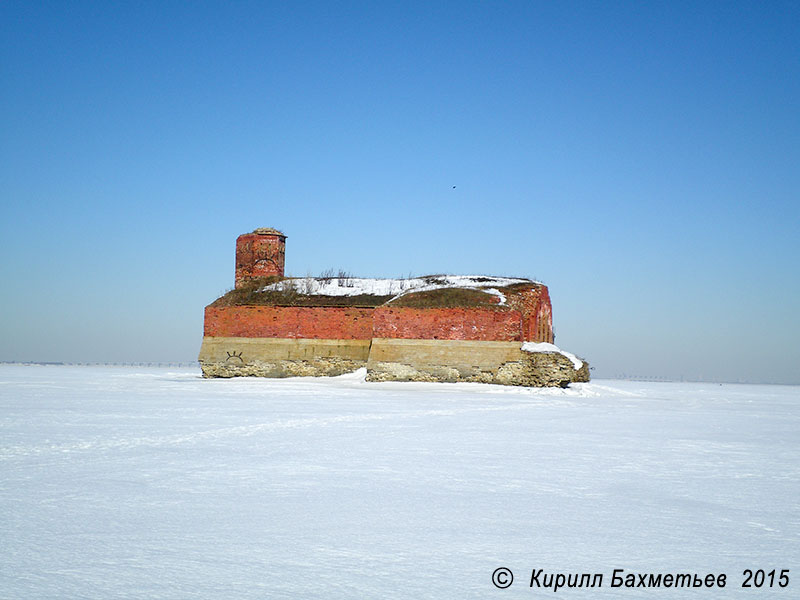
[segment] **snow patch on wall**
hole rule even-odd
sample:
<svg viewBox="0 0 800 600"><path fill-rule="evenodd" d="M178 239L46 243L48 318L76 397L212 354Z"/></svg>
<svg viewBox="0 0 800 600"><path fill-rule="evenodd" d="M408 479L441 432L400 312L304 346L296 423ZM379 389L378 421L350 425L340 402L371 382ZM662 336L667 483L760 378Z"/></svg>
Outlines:
<svg viewBox="0 0 800 600"><path fill-rule="evenodd" d="M495 288L490 288L480 290L486 293L497 296L499 299L498 305L506 305L506 296L499 290Z"/></svg>

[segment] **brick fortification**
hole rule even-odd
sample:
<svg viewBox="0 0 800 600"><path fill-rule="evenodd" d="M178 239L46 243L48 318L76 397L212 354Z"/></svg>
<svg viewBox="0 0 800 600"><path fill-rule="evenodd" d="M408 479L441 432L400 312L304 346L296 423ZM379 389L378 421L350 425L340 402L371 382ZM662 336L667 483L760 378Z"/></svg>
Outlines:
<svg viewBox="0 0 800 600"><path fill-rule="evenodd" d="M285 242L286 236L279 231L271 228L259 228L251 233L238 236L236 243L236 264L235 285L238 289L248 281L256 278L276 276L283 277L284 273L285 251Z"/></svg>
<svg viewBox="0 0 800 600"><path fill-rule="evenodd" d="M501 290L503 299L485 295L493 301L474 306L436 306L414 307L396 305L395 298L382 299L372 305L326 306L326 296L317 296L310 307L280 300L262 304L257 295L233 302L216 302L205 308L204 337L199 359L205 377L257 376L278 377L305 375L337 375L367 367L367 380L470 381L511 385L564 386L574 381L589 381L588 364L584 361L579 368L561 352L523 352L523 342L553 343L552 310L547 287L537 281L522 280ZM254 281L275 282L284 276L285 235L275 229L263 228L237 238L235 287L238 292Z"/></svg>

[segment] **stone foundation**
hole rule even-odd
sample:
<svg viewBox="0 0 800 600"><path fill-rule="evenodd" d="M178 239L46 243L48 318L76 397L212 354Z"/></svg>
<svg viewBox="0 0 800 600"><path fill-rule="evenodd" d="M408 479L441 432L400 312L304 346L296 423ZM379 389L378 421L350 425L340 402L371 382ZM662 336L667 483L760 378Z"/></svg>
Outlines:
<svg viewBox="0 0 800 600"><path fill-rule="evenodd" d="M204 377L258 376L263 377L334 376L352 372L362 367L367 367L367 381L475 382L538 387L566 387L570 382L589 381L589 368L585 360L581 369L576 369L568 358L559 353L531 353L522 351L520 342L377 338L372 340L340 340L216 337L205 337L201 348L200 361Z"/></svg>
<svg viewBox="0 0 800 600"><path fill-rule="evenodd" d="M580 370L576 369L571 361L560 353L531 353L521 351L521 343L451 340L420 340L374 339L367 366L367 381L412 381L473 382L536 387L566 387L570 382L589 381L589 368L585 360Z"/></svg>
<svg viewBox="0 0 800 600"><path fill-rule="evenodd" d="M574 382L589 382L589 364L583 359L581 369L576 369L570 359L558 352L546 352L536 353L522 352L523 357L520 361L507 363L499 369L497 382L506 385L520 385L534 387L565 387Z"/></svg>
<svg viewBox="0 0 800 600"><path fill-rule="evenodd" d="M269 362L258 360L242 365L234 365L223 363L202 363L201 367L204 377L220 377L224 378L248 376L278 378L304 376L336 376L351 372L365 366L365 361L346 360L334 358L318 358L310 360L282 360Z"/></svg>
<svg viewBox="0 0 800 600"><path fill-rule="evenodd" d="M354 371L365 366L369 355L370 340L340 340L224 337L204 337L199 359L204 377L260 376L265 377L320 376L335 376Z"/></svg>

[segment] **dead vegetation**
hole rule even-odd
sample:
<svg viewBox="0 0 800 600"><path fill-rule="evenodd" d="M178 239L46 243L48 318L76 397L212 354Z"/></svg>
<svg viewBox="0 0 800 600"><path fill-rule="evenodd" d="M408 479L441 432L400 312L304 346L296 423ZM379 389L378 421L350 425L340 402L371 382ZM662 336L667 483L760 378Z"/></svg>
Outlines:
<svg viewBox="0 0 800 600"><path fill-rule="evenodd" d="M329 296L310 293L310 278L268 277L250 280L238 288L229 290L210 305L215 307L234 306L288 306L375 307L389 303L395 307L426 308L484 308L505 310L509 307L499 304L499 297L476 288L448 287L425 291L407 291L400 296L364 294L348 296ZM352 287L354 277L346 271L329 269L325 271L316 279L324 283L335 281L342 287ZM498 288L502 293L513 295L536 284L531 281ZM428 275L421 278L428 284L445 284L444 276ZM476 282L485 278L475 278Z"/></svg>
<svg viewBox="0 0 800 600"><path fill-rule="evenodd" d="M240 287L229 290L210 305L216 307L243 305L266 304L260 300L262 295L259 290L266 286L282 281L281 277L274 276L263 278L254 278L243 283Z"/></svg>
<svg viewBox="0 0 800 600"><path fill-rule="evenodd" d="M271 306L327 306L376 307L385 303L393 297L389 295L382 296L365 294L350 296L330 296L309 294L307 287L307 278L296 279L290 278L270 277L250 280L240 287L230 290L210 305L215 307L236 306ZM335 274L331 271L330 279L340 278L340 285L346 286L353 277L342 271ZM277 289L264 290L268 285Z"/></svg>
<svg viewBox="0 0 800 600"><path fill-rule="evenodd" d="M390 305L394 307L425 308L505 308L498 305L498 297L473 288L460 288L452 287L433 290L407 293L393 300Z"/></svg>

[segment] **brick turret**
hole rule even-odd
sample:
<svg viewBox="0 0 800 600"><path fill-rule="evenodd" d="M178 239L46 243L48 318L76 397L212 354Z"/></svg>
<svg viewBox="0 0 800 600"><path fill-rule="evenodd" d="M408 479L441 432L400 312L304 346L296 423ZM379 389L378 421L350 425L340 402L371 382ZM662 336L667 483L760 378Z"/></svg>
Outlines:
<svg viewBox="0 0 800 600"><path fill-rule="evenodd" d="M236 258L235 287L238 288L253 278L276 276L284 277L285 243L286 236L281 232L272 228L259 228L250 233L241 235L237 238L236 247Z"/></svg>

